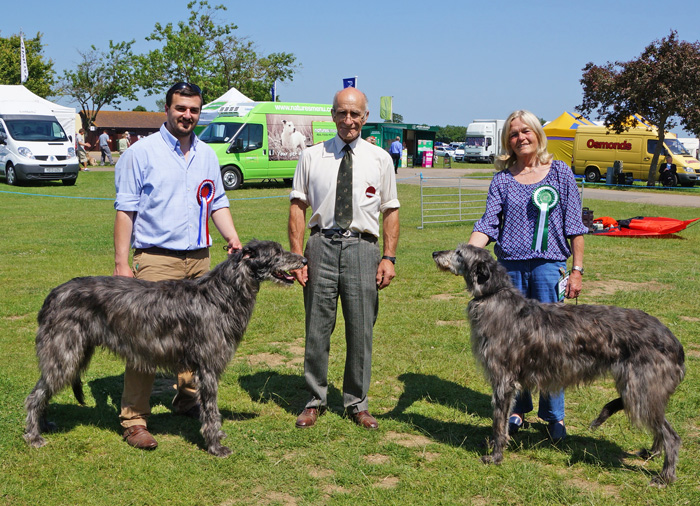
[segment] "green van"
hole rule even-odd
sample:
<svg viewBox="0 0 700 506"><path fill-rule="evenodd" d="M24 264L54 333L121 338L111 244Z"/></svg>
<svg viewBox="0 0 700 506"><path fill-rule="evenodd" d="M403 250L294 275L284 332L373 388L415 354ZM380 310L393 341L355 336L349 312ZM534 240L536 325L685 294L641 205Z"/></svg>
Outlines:
<svg viewBox="0 0 700 506"><path fill-rule="evenodd" d="M221 169L225 190L236 190L246 180L282 179L291 183L300 153L304 148L336 136L336 127L331 118L331 105L275 102L258 102L237 106L233 112L221 113L199 134L199 138L213 148L217 155Z"/></svg>

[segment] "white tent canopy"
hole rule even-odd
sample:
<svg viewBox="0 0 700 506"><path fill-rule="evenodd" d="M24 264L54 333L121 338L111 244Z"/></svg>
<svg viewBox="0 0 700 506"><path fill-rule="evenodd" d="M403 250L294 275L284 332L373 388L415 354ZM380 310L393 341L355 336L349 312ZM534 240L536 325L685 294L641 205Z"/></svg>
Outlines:
<svg viewBox="0 0 700 506"><path fill-rule="evenodd" d="M0 114L24 114L47 115L55 116L67 134L71 139L75 140L75 130L76 112L75 108L68 107L56 104L38 96L22 85L0 85Z"/></svg>
<svg viewBox="0 0 700 506"><path fill-rule="evenodd" d="M234 110L235 107L250 105L254 102L235 88L232 88L223 95L217 99L203 106L199 121L199 125L207 125L217 116L223 112L229 112Z"/></svg>

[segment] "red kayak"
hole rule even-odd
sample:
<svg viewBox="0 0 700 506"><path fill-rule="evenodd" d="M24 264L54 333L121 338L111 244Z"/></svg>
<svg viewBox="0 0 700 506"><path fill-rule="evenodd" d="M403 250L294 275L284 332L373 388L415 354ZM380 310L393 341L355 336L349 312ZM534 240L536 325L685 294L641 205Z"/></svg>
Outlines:
<svg viewBox="0 0 700 506"><path fill-rule="evenodd" d="M603 227L590 233L597 235L620 236L659 236L673 234L682 231L691 224L699 220L700 218L688 220L680 220L662 217L639 217L617 221L609 217L604 217L593 220L594 227Z"/></svg>

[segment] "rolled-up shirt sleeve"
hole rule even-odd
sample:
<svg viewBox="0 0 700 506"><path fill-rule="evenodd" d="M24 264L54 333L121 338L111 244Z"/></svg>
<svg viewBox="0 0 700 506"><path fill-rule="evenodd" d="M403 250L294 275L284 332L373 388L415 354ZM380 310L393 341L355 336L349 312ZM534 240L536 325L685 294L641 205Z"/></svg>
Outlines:
<svg viewBox="0 0 700 506"><path fill-rule="evenodd" d="M298 160L293 179L292 190L290 193L290 200L298 199L308 205L308 189L307 187L308 177L307 173L308 169L307 153L303 150Z"/></svg>
<svg viewBox="0 0 700 506"><path fill-rule="evenodd" d="M133 151L127 150L119 158L115 167L115 186L116 196L114 206L116 210L125 212L138 211L142 190L142 182L137 160L133 155Z"/></svg>

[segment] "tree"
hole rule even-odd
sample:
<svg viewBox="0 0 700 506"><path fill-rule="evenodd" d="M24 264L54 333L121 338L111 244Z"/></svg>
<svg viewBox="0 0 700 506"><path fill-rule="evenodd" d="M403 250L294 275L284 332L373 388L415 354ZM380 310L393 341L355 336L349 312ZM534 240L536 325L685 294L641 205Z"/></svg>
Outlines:
<svg viewBox="0 0 700 506"><path fill-rule="evenodd" d="M654 186L657 163L662 150L666 132L680 123L685 129L700 135L700 82L697 78L700 73L700 42L692 43L678 40L677 32L672 30L669 36L651 43L638 58L625 62L609 62L601 67L590 62L582 69L583 103L575 108L586 116L596 111L597 119L603 119L606 126L619 133L637 125L634 114L640 114L658 128L658 142L649 168L648 185Z"/></svg>
<svg viewBox="0 0 700 506"><path fill-rule="evenodd" d="M216 16L227 8L221 5L212 8L206 0L188 2L189 20L178 22L176 27L171 22L164 26L158 23L146 40L162 43L162 47L151 51L139 58L140 83L148 95L161 93L174 83L180 81L195 83L202 89L205 101L214 99L234 87L254 100L271 100L270 89L275 81L292 81L297 68L296 57L290 53L272 53L266 56L259 56L253 41L232 34L238 27L232 23L220 23Z"/></svg>
<svg viewBox="0 0 700 506"><path fill-rule="evenodd" d="M385 119L383 123L403 123L403 117L401 114L395 113L392 112L392 119L390 120Z"/></svg>
<svg viewBox="0 0 700 506"><path fill-rule="evenodd" d="M445 143L456 142L464 142L466 138L466 127L460 126L448 125L440 128L436 134L436 141Z"/></svg>
<svg viewBox="0 0 700 506"><path fill-rule="evenodd" d="M56 84L54 67L54 62L50 59L44 60L43 45L41 41L42 34L38 32L34 38L25 38L25 51L29 76L24 86L37 95L44 98L53 95L52 87ZM20 35L13 35L8 38L0 38L0 84L20 85Z"/></svg>
<svg viewBox="0 0 700 506"><path fill-rule="evenodd" d="M137 112L145 112L149 111L145 107L141 105L138 105L132 109L132 111Z"/></svg>
<svg viewBox="0 0 700 506"><path fill-rule="evenodd" d="M134 68L135 56L131 49L134 40L129 42L109 43L109 51L103 52L92 46L90 51L85 53L79 52L82 59L75 70L66 70L60 82L60 91L69 96L79 103L82 125L86 130L93 125L99 111L106 105L111 105L117 108L123 99L136 100L137 87Z"/></svg>

